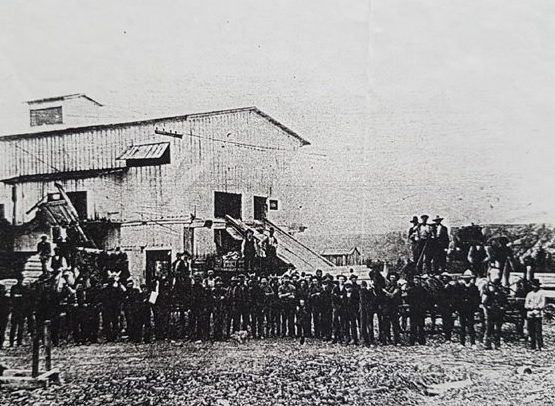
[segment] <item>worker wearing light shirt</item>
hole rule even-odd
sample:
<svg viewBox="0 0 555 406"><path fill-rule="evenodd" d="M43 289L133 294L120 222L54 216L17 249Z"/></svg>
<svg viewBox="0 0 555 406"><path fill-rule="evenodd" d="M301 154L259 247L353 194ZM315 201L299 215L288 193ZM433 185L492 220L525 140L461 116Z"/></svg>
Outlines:
<svg viewBox="0 0 555 406"><path fill-rule="evenodd" d="M530 348L541 350L543 346L542 319L543 313L546 303L545 295L540 290L540 283L538 279L533 279L531 283L533 290L527 294L525 301L525 308L527 311L527 325L530 342Z"/></svg>

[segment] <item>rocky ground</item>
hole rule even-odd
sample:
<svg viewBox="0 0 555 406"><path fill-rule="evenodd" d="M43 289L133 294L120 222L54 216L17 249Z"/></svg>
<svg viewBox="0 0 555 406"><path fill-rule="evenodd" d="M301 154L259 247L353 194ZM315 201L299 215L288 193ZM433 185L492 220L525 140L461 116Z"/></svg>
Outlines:
<svg viewBox="0 0 555 406"><path fill-rule="evenodd" d="M31 391L0 389L0 405L7 405L225 405L462 405L540 405L555 404L555 369L553 343L555 339L555 326L551 325L546 328L547 349L541 352L527 350L522 341L511 341L497 351L474 350L433 338L426 346L369 348L333 345L311 340L304 347L291 340L273 340L215 343L193 343L171 342L137 345L125 343L78 346L69 345L56 348L53 353L55 365L63 371L64 385ZM30 366L29 348L7 349L1 353L2 363L14 367Z"/></svg>

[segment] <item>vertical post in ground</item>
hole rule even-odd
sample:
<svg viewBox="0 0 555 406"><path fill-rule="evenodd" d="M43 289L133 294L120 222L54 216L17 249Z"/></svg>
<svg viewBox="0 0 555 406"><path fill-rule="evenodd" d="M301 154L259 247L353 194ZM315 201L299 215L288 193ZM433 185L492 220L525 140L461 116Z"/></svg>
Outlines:
<svg viewBox="0 0 555 406"><path fill-rule="evenodd" d="M51 349L52 345L51 338L51 321L46 319L44 327L45 347L45 370L50 372L51 368Z"/></svg>
<svg viewBox="0 0 555 406"><path fill-rule="evenodd" d="M39 352L40 346L38 328L39 330L39 326L35 317L34 317L34 325L32 337L32 377L37 377L39 374Z"/></svg>

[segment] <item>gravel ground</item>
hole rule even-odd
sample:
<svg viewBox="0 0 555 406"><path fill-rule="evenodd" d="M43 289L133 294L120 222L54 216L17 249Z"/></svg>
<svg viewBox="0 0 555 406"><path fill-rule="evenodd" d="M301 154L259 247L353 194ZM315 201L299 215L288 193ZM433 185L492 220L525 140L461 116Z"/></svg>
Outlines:
<svg viewBox="0 0 555 406"><path fill-rule="evenodd" d="M432 338L426 346L369 348L333 345L311 340L304 347L291 340L273 340L216 343L195 343L167 342L139 345L123 343L80 346L67 345L53 350L54 364L63 371L64 385L34 391L0 389L0 405L210 405L401 405L555 405L555 376L554 351L550 348L541 352L529 351L518 341L506 344L498 351L473 350ZM29 348L3 350L1 362L12 367L30 366ZM549 347L555 338L555 326L546 326L546 341ZM522 372L523 366L528 366L530 372Z"/></svg>

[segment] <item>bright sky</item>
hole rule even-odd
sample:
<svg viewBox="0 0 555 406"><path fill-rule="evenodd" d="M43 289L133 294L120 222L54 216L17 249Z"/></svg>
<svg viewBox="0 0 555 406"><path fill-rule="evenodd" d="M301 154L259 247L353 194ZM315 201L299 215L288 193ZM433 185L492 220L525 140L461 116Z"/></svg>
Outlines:
<svg viewBox="0 0 555 406"><path fill-rule="evenodd" d="M310 151L327 155L301 155L293 168L303 174L291 185L295 195L292 217L306 224L310 233L378 232L405 228L413 214L443 215L449 225L475 222L555 222L554 154L555 112L555 4L552 0L470 0L460 1L414 0L194 1L60 1L26 2L5 0L0 3L0 132L4 133L27 121L23 100L69 93L86 93L109 107L116 118L151 117L255 105L312 141Z"/></svg>

